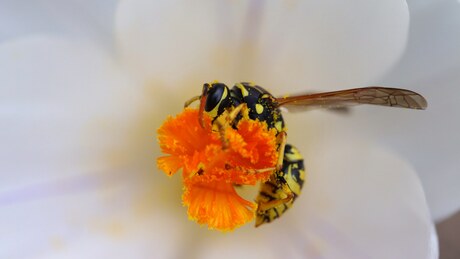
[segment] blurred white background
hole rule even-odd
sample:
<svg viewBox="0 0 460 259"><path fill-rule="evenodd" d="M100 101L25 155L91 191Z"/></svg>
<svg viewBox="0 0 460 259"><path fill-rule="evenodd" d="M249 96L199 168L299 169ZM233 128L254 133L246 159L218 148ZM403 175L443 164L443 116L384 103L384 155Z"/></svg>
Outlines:
<svg viewBox="0 0 460 259"><path fill-rule="evenodd" d="M321 258L436 258L434 237L430 230L432 222L442 222L460 209L460 136L459 104L460 100L460 2L456 0L393 1L282 1L278 4L261 1L203 1L196 5L183 1L124 1L50 0L28 1L0 0L0 141L0 258L98 258L106 256L124 258L180 258L185 255L196 258L223 256L220 251L230 250L227 256L278 258L283 256ZM416 90L427 98L430 107L422 112L359 106L346 116L317 111L306 114L286 114L289 135L306 157L311 179L298 205L301 209L286 216L290 224L271 226L254 234L252 225L225 237L208 231L188 221L180 202L181 189L179 177L169 179L156 170L155 161L160 152L155 145L155 131L167 115L180 112L183 101L199 92L202 83L216 78L230 85L237 81L252 80L279 95L312 90L325 91L369 85L382 85ZM450 219L440 234L441 258L460 258L460 230L458 217ZM269 250L280 238L290 244L281 249Z"/></svg>

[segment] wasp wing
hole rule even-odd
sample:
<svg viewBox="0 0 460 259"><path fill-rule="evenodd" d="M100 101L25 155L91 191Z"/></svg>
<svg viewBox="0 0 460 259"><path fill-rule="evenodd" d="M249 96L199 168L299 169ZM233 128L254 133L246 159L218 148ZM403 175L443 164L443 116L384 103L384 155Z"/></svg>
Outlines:
<svg viewBox="0 0 460 259"><path fill-rule="evenodd" d="M397 107L415 109L425 109L427 106L427 102L425 98L419 94L410 90L375 86L370 87L358 88L330 92L309 94L287 97L276 98L278 105L286 108L290 111L303 110L315 108L337 108L346 107L351 105L364 104L368 104L393 107Z"/></svg>

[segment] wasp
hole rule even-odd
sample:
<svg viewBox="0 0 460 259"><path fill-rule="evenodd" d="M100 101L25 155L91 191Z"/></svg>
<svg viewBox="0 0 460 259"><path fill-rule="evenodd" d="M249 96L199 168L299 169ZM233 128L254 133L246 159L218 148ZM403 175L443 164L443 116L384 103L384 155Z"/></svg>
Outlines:
<svg viewBox="0 0 460 259"><path fill-rule="evenodd" d="M257 198L256 227L278 218L289 209L300 194L306 177L304 161L299 151L292 145L286 143L286 129L280 108L284 107L289 110L299 109L306 110L310 108L341 108L357 104L365 104L416 109L423 109L427 108L427 102L423 96L410 90L376 86L358 88L329 92L298 95L276 98L265 89L255 84L246 82L236 83L231 89L224 84L216 81L211 83L204 83L201 95L193 97L184 104L186 108L192 103L199 100L199 122L203 127L203 113L208 114L212 119L213 123L220 132L224 149L227 145L223 132L226 124L219 119L226 113L226 119L231 122L231 126L235 127L241 117L240 112L246 110L250 119L265 122L269 127L277 130L277 149L279 153L277 164L268 180L261 184Z"/></svg>

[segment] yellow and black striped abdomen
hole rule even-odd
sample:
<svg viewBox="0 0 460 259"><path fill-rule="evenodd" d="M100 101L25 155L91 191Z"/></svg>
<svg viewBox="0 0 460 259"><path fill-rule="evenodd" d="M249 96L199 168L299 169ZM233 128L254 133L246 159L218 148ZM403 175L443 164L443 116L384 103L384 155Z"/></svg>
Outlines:
<svg viewBox="0 0 460 259"><path fill-rule="evenodd" d="M268 223L281 216L286 210L290 208L297 197L300 193L305 179L305 175L304 162L302 157L297 149L288 143L285 147L282 169L278 172L275 172L273 176L266 182L261 184L259 194L256 201L259 205L262 203L270 203L275 201L279 201L292 197L289 201L280 203L264 211L258 211L256 219L256 226L259 226L265 223Z"/></svg>

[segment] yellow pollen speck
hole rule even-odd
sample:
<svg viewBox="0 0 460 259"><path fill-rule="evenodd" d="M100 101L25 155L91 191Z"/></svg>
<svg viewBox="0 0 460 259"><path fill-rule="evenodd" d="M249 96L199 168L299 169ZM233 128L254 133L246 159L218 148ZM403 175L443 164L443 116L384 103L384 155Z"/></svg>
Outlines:
<svg viewBox="0 0 460 259"><path fill-rule="evenodd" d="M264 107L260 104L256 104L255 106L257 114L261 114L264 110Z"/></svg>

